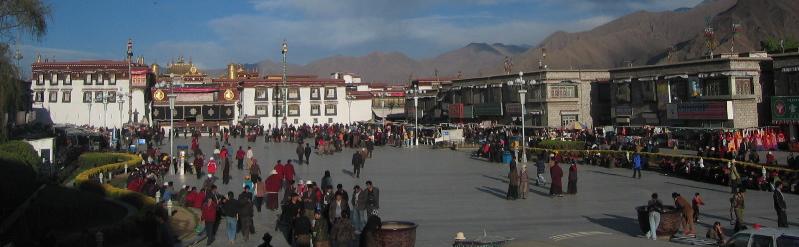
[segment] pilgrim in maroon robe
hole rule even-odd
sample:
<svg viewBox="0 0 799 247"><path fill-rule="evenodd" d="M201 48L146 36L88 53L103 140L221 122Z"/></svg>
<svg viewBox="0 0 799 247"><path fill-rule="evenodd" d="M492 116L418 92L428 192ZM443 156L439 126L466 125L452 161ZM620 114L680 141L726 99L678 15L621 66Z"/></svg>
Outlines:
<svg viewBox="0 0 799 247"><path fill-rule="evenodd" d="M281 187L282 183L282 179L278 173L274 170L272 170L271 175L266 179L265 184L266 190L267 208L271 210L275 210L279 207L278 198L278 193Z"/></svg>
<svg viewBox="0 0 799 247"><path fill-rule="evenodd" d="M553 196L560 196L562 193L562 182L563 172L562 168L558 165L558 163L553 161L551 166L550 169L551 180L550 195Z"/></svg>

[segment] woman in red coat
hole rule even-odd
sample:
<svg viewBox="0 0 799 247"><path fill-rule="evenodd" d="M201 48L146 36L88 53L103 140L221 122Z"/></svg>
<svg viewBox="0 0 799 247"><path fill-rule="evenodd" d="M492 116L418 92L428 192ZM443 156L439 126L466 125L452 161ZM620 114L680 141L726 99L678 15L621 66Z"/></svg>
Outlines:
<svg viewBox="0 0 799 247"><path fill-rule="evenodd" d="M202 205L201 210L202 212L201 219L205 224L205 230L207 238L207 245L209 245L214 241L215 233L215 225L217 214L217 204L215 200L208 198Z"/></svg>

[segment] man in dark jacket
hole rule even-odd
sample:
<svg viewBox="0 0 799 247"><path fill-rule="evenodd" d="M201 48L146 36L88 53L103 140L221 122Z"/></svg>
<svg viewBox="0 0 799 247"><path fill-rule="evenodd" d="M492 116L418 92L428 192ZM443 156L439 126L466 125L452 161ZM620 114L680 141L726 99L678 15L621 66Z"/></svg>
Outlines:
<svg viewBox="0 0 799 247"><path fill-rule="evenodd" d="M379 189L373 186L372 182L367 180L366 185L367 187L365 191L364 191L366 198L365 202L366 212L368 216L376 215L379 208Z"/></svg>
<svg viewBox="0 0 799 247"><path fill-rule="evenodd" d="M237 220L239 216L239 211L241 207L239 203L235 198L234 192L230 191L227 199L222 207L222 211L225 217L226 225L227 227L226 232L228 239L231 244L234 244L236 234L237 230Z"/></svg>
<svg viewBox="0 0 799 247"><path fill-rule="evenodd" d="M542 186L546 184L546 181L544 176L545 172L546 165L546 153L542 153L538 158L536 161L536 170L537 174L536 185L538 186Z"/></svg>
<svg viewBox="0 0 799 247"><path fill-rule="evenodd" d="M304 149L302 143L299 143L295 151L297 155L298 159L298 165L302 165L303 163Z"/></svg>
<svg viewBox="0 0 799 247"><path fill-rule="evenodd" d="M239 211L240 230L243 236L245 242L249 240L250 234L254 234L255 232L253 221L254 212L253 208L253 204L250 199L252 197L244 197L240 199L241 207Z"/></svg>
<svg viewBox="0 0 799 247"><path fill-rule="evenodd" d="M774 207L777 213L778 227L788 227L787 214L786 212L787 208L785 200L782 192L783 186L782 182L777 182L774 189L773 194Z"/></svg>
<svg viewBox="0 0 799 247"><path fill-rule="evenodd" d="M301 216L301 212L303 207L302 203L298 194L293 193L289 196L291 198L289 202L281 206L282 211L277 225L276 226L283 234L286 241L290 244L294 241L293 234L293 223L296 218Z"/></svg>
<svg viewBox="0 0 799 247"><path fill-rule="evenodd" d="M301 247L311 247L311 236L312 226L310 220L306 217L296 217L293 222L293 226L294 246Z"/></svg>
<svg viewBox="0 0 799 247"><path fill-rule="evenodd" d="M353 190L353 195L351 200L353 211L351 215L352 221L353 221L353 225L356 230L359 234L361 230L365 223L366 197L366 193L364 193L360 186L356 185Z"/></svg>
<svg viewBox="0 0 799 247"><path fill-rule="evenodd" d="M310 155L312 151L312 150L308 143L306 143L304 150L305 160L306 164L310 164Z"/></svg>
<svg viewBox="0 0 799 247"><path fill-rule="evenodd" d="M363 158L359 152L357 151L353 153L352 160L352 164L354 168L354 170L353 172L356 176L356 178L359 178L361 169L363 165Z"/></svg>
<svg viewBox="0 0 799 247"><path fill-rule="evenodd" d="M366 143L366 148L368 152L368 157L371 158L372 158L372 154L374 149L374 143L370 138Z"/></svg>

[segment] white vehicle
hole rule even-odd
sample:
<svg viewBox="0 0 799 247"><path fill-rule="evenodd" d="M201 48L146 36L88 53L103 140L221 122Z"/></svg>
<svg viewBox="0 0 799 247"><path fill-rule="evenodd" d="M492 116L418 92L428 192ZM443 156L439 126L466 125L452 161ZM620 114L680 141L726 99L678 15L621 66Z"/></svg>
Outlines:
<svg viewBox="0 0 799 247"><path fill-rule="evenodd" d="M722 246L731 247L799 247L799 231L795 228L751 228L746 230L740 231L731 236L727 242Z"/></svg>

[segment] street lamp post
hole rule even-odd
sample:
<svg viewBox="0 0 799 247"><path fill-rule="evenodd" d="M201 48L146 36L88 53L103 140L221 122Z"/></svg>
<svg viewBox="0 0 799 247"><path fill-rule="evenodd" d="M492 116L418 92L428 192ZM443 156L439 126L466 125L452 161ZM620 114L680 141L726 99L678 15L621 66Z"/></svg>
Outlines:
<svg viewBox="0 0 799 247"><path fill-rule="evenodd" d="M123 131L122 132L123 126L123 122L122 118L123 110L123 105L125 102L125 95L124 91L120 88L118 88L117 95L117 102L119 105L119 113L118 117L119 125L117 138L118 146L120 146L121 147Z"/></svg>
<svg viewBox="0 0 799 247"><path fill-rule="evenodd" d="M87 125L91 125L92 121L91 119L92 117L92 103L94 99L93 100L93 96L92 99L91 97L87 103L89 108L87 123Z"/></svg>
<svg viewBox="0 0 799 247"><path fill-rule="evenodd" d="M346 98L348 105L348 123L351 124L352 124L351 117L351 106L352 102L355 98L354 96L348 95L350 96L346 96Z"/></svg>
<svg viewBox="0 0 799 247"><path fill-rule="evenodd" d="M162 88L169 88L168 101L169 105L170 125L170 158L174 158L174 136L175 131L174 126L174 115L176 99L177 96L174 92L174 88L183 86L182 78L178 77L177 78L174 74L170 74L171 82L167 83L163 81L159 83L155 87ZM179 169L180 174L183 175L183 169Z"/></svg>
<svg viewBox="0 0 799 247"><path fill-rule="evenodd" d="M288 106L287 105L287 92L288 88L287 85L287 67L286 58L288 50L288 47L285 38L281 48L282 57L283 73L282 78L283 90L282 88L283 98L283 109L284 107L283 115L283 119L286 124L288 124L287 119Z"/></svg>
<svg viewBox="0 0 799 247"><path fill-rule="evenodd" d="M107 123L107 108L109 101L109 95L105 95L105 97L103 97L103 102L102 102L104 106L104 126L106 129L108 128Z"/></svg>
<svg viewBox="0 0 799 247"><path fill-rule="evenodd" d="M419 143L418 137L419 135L418 120L418 100L419 96L418 95L420 91L418 88L414 88L413 90L412 88L414 95L414 115L415 119L414 130L414 145L418 147Z"/></svg>
<svg viewBox="0 0 799 247"><path fill-rule="evenodd" d="M132 68L133 46L133 42L131 38L129 38L127 45L127 50L128 78L128 83L129 83L127 95L128 95L128 104L129 102L128 108L129 106L128 113L128 123L131 123L133 114L132 111L132 91L131 91L133 83Z"/></svg>
<svg viewBox="0 0 799 247"><path fill-rule="evenodd" d="M521 156L521 163L527 163L526 150L526 136L525 131L526 101L526 95L527 91L525 88L526 84L523 77L524 73L519 71L519 77L514 81L509 81L507 85L517 85L521 87L518 91L520 98L521 112L520 116L521 122L521 140L522 145Z"/></svg>

